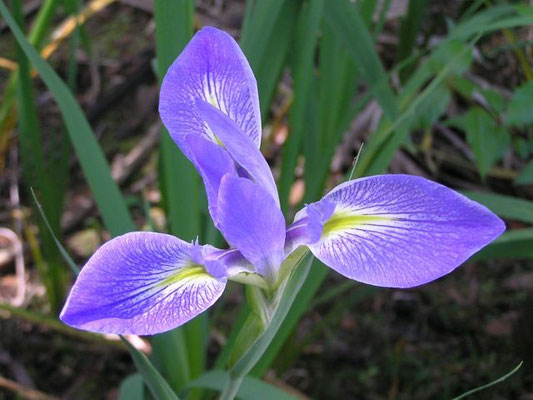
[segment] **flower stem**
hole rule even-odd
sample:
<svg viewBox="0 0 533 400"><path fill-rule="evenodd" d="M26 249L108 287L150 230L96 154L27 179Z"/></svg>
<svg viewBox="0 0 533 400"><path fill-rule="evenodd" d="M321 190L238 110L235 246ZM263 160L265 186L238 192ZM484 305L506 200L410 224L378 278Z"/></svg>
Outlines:
<svg viewBox="0 0 533 400"><path fill-rule="evenodd" d="M244 376L240 375L236 376L230 374L230 378L219 399L220 400L233 400L235 397L239 389L241 384L244 377Z"/></svg>

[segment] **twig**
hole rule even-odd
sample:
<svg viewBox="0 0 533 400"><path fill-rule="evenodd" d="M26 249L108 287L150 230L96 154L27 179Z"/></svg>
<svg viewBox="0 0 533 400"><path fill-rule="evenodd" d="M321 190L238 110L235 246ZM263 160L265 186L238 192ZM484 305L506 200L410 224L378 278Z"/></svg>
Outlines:
<svg viewBox="0 0 533 400"><path fill-rule="evenodd" d="M52 40L47 46L45 46L41 52L42 57L46 59L55 51L64 40L70 36L77 26L84 24L91 16L100 11L116 0L94 0L86 5L80 13L74 16L68 18L51 34Z"/></svg>
<svg viewBox="0 0 533 400"><path fill-rule="evenodd" d="M22 364L13 358L8 352L1 348L0 349L0 363L6 366L11 372L15 378L17 382L18 382L28 388L35 388L35 385L33 381Z"/></svg>
<svg viewBox="0 0 533 400"><path fill-rule="evenodd" d="M0 68L2 68L11 71L16 71L18 68L18 64L15 62L9 59L2 57L0 57Z"/></svg>
<svg viewBox="0 0 533 400"><path fill-rule="evenodd" d="M473 154L469 147L461 140L456 136L452 130L441 124L436 124L436 127L439 132L443 134L443 135L449 142L460 150L467 159L471 160L471 161L475 159Z"/></svg>
<svg viewBox="0 0 533 400"><path fill-rule="evenodd" d="M25 269L24 265L23 248L22 243L20 239L16 233L10 229L6 228L0 227L0 235L10 240L14 249L15 263L17 282L16 294L12 301L13 305L17 306L21 306L24 301L26 288Z"/></svg>
<svg viewBox="0 0 533 400"><path fill-rule="evenodd" d="M12 302L15 306L19 306L23 304L26 291L25 267L22 242L20 238L22 235L22 216L23 214L20 209L20 198L19 193L17 168L18 164L18 154L17 147L13 146L10 152L10 163L12 168L12 172L10 176L10 205L13 211L14 227L15 231L5 230L3 235L9 238L13 244L13 247L15 259L15 267L17 279L17 291L15 297Z"/></svg>
<svg viewBox="0 0 533 400"><path fill-rule="evenodd" d="M23 398L29 400L59 400L59 398L55 397L34 389L27 388L13 381L0 376L0 386L8 390L17 394Z"/></svg>
<svg viewBox="0 0 533 400"><path fill-rule="evenodd" d="M109 340L103 336L71 328L63 324L57 320L46 316L4 303L0 303L0 309L25 320L35 324L45 326L56 331L63 333L70 336L89 341L113 346L122 350L125 350L125 346L119 340ZM0 313L0 316L6 318L4 313Z"/></svg>
<svg viewBox="0 0 533 400"><path fill-rule="evenodd" d="M344 135L341 143L336 150L331 163L331 170L336 171L340 171L344 170L344 166L349 165L348 160L353 161L353 151L360 147L365 133L373 131L376 127L383 112L376 101L370 101L362 111L358 115L351 124L348 132Z"/></svg>

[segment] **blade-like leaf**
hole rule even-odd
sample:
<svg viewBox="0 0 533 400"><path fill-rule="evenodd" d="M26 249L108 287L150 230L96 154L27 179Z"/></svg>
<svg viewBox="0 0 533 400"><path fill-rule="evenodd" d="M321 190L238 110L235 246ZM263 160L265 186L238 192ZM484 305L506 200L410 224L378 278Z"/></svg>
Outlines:
<svg viewBox="0 0 533 400"><path fill-rule="evenodd" d="M371 36L361 17L355 4L347 0L338 0L340 1L330 2L325 9L325 13L327 20L330 25L345 42L346 47L358 65L360 74L365 82L382 107L387 118L391 121L395 120L398 116L399 112L396 97L389 84L388 76L381 63L377 53Z"/></svg>
<svg viewBox="0 0 533 400"><path fill-rule="evenodd" d="M503 258L522 259L529 259L533 258L533 229L519 229L517 230L511 230L503 234L495 241L477 253L472 258L472 260L495 259Z"/></svg>
<svg viewBox="0 0 533 400"><path fill-rule="evenodd" d="M118 400L145 400L144 387L144 382L142 376L137 373L127 376L122 382L119 389Z"/></svg>
<svg viewBox="0 0 533 400"><path fill-rule="evenodd" d="M263 123L266 120L272 99L288 53L293 32L294 24L300 5L300 1L294 0L274 0L264 1L248 0L240 44L248 60L257 80L261 114Z"/></svg>
<svg viewBox="0 0 533 400"><path fill-rule="evenodd" d="M297 157L304 134L305 121L308 98L310 94L314 70L314 53L324 5L324 0L312 0L301 9L296 28L293 57L291 61L291 68L294 81L294 90L295 96L289 118L290 122L290 136L284 147L282 158L282 165L279 186L280 199L283 211L287 210L289 193L294 177L294 170L297 161Z"/></svg>
<svg viewBox="0 0 533 400"><path fill-rule="evenodd" d="M121 340L125 343L131 355L137 369L140 373L154 398L158 400L179 400L178 396L173 391L157 370L150 362L147 357L133 346L132 346L128 340L121 336Z"/></svg>
<svg viewBox="0 0 533 400"><path fill-rule="evenodd" d="M286 392L258 379L250 377L245 377L237 393L237 397L243 400L270 400L274 399L279 400L295 400L297 397L292 396ZM187 386L192 388L195 387L206 388L219 391L222 391L226 385L228 380L230 377L228 372L219 370L214 370L206 373L192 382Z"/></svg>
<svg viewBox="0 0 533 400"><path fill-rule="evenodd" d="M286 286L279 304L266 330L263 334L250 348L234 366L231 372L233 376L246 376L260 359L275 336L278 330L289 311L310 270L311 262L313 258L308 252L303 257L299 259L298 263L291 276Z"/></svg>
<svg viewBox="0 0 533 400"><path fill-rule="evenodd" d="M518 198L499 194L478 192L466 191L461 192L471 199L484 205L495 213L504 218L533 224L533 201Z"/></svg>

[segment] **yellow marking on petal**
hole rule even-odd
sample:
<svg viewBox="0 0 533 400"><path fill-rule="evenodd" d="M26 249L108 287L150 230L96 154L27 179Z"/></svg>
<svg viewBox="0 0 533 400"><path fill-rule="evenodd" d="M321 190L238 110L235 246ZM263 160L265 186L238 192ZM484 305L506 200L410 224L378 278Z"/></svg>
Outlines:
<svg viewBox="0 0 533 400"><path fill-rule="evenodd" d="M210 93L209 94L209 103L215 107L218 108L220 108L218 104L218 102L214 96Z"/></svg>
<svg viewBox="0 0 533 400"><path fill-rule="evenodd" d="M215 140L218 145L224 148L225 148L225 147L222 141L214 134L213 135Z"/></svg>
<svg viewBox="0 0 533 400"><path fill-rule="evenodd" d="M373 215L368 215L354 214L350 212L341 212L333 214L325 224L324 224L322 236L326 236L330 234L335 232L342 231L362 225L370 224L375 222L384 221L391 221L395 218Z"/></svg>
<svg viewBox="0 0 533 400"><path fill-rule="evenodd" d="M205 270L204 266L192 263L186 267L181 268L175 273L157 284L157 286L168 286L188 278L211 277Z"/></svg>

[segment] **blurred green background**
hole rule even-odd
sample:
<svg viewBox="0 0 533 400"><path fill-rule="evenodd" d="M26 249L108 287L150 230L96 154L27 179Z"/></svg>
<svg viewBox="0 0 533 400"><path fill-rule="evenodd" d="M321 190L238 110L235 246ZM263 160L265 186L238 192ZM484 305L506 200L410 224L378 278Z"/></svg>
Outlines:
<svg viewBox="0 0 533 400"><path fill-rule="evenodd" d="M533 34L533 5L524 1L338 0L13 0L0 4L0 175L0 398L150 399L123 343L116 338L80 333L61 324L56 318L75 276L55 240L62 244L80 267L99 245L116 235L136 229L156 230L223 246L223 240L209 221L203 188L197 175L161 126L157 111L159 80L197 28L208 25L224 29L239 41L257 77L264 130L262 148L278 182L282 206L289 222L297 210L352 174L356 177L386 173L409 173L441 182L486 205L507 221L507 233L449 276L419 288L404 290L373 288L343 279L316 262L275 340L251 374L297 398L338 399L448 399L501 377L524 359L524 366L511 378L477 395L484 399L533 399ZM230 346L247 314L242 287L235 284L212 310L173 332L150 338L129 338L136 348L148 356L173 389L180 394L209 369L225 367ZM183 398L209 399L214 394L200 384Z"/></svg>

